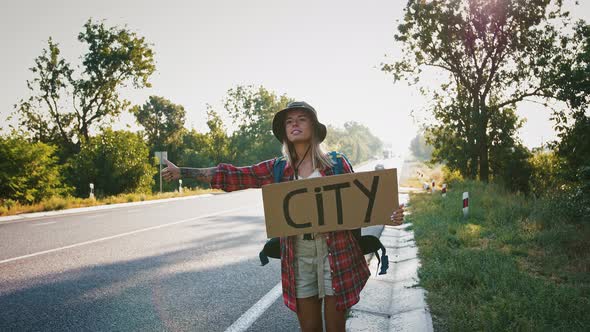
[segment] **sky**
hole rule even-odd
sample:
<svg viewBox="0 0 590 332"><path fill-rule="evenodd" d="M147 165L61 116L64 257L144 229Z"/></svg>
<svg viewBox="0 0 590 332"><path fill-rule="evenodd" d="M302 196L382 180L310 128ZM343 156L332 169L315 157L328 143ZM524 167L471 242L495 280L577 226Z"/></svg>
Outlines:
<svg viewBox="0 0 590 332"><path fill-rule="evenodd" d="M87 19L102 20L108 26L126 26L150 42L155 53L156 71L151 78L152 87L140 90L124 89L120 94L135 104L144 104L150 95L161 96L183 106L187 112L186 127L206 131L206 104L220 110L227 90L239 85L264 86L267 90L299 100L305 100L316 108L320 122L340 127L347 121L355 121L366 126L397 153L406 154L410 141L420 129L420 119L424 118L427 101L416 88L401 82L394 83L393 77L379 70L382 63L391 61L400 55L400 45L396 45L393 38L406 0L332 1L227 0L205 1L161 1L113 0L93 1L70 0L38 1L22 0L0 2L0 39L3 49L0 64L0 127L4 124L15 103L28 96L26 81L34 76L29 70L51 36L59 45L63 56L72 64L78 65L85 48L76 38ZM528 120L519 134L525 146L534 147L555 138L549 110L538 104L526 102L519 104L518 114ZM590 0L581 0L573 15L590 21ZM126 113L116 125L122 128L137 129L134 118ZM432 73L423 80L429 85L441 80Z"/></svg>

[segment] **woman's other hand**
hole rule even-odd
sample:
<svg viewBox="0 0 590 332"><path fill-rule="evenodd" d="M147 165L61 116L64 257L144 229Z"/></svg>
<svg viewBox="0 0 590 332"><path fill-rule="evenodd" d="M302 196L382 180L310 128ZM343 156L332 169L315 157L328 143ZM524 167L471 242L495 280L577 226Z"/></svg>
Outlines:
<svg viewBox="0 0 590 332"><path fill-rule="evenodd" d="M404 204L401 204L397 210L395 210L391 216L391 220L393 224L393 225L397 226L403 224L404 212Z"/></svg>
<svg viewBox="0 0 590 332"><path fill-rule="evenodd" d="M181 177L180 168L175 165L171 162L166 159L164 159L164 161L167 165L167 167L162 170L162 178L167 181L171 181L179 179Z"/></svg>

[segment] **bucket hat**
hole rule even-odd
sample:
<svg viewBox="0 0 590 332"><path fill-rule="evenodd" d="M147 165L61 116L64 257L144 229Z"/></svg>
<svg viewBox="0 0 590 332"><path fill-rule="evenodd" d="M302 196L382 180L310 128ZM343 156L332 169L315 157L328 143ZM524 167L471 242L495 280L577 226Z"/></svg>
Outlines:
<svg viewBox="0 0 590 332"><path fill-rule="evenodd" d="M306 111L311 114L314 122L314 125L319 142L321 142L325 139L327 131L326 126L318 121L317 114L316 110L312 106L307 103L303 101L296 101L290 103L283 109L276 113L273 119L272 128L274 136L282 143L285 137L285 118L288 112L288 111L297 109Z"/></svg>

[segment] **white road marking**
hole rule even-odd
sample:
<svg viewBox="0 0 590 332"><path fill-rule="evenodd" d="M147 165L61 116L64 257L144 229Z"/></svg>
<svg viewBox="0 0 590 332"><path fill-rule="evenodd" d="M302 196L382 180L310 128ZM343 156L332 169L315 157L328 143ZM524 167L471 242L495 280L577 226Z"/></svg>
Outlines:
<svg viewBox="0 0 590 332"><path fill-rule="evenodd" d="M140 233L152 230L158 229L183 223L197 220L219 215L236 211L244 209L242 206L241 208L237 208L214 213L209 214L197 217L190 218L178 221L160 225L137 230L97 239L74 244L58 248L47 250L26 255L3 260L0 261L0 264L2 264L23 259L37 256L64 250L81 246L100 242L122 237Z"/></svg>
<svg viewBox="0 0 590 332"><path fill-rule="evenodd" d="M57 222L55 221L51 221L53 222L37 223L31 225L34 226L40 226L45 225L54 224Z"/></svg>
<svg viewBox="0 0 590 332"><path fill-rule="evenodd" d="M273 288L247 311L237 320L229 327L224 332L237 332L246 331L282 294L282 288L281 283L279 283Z"/></svg>
<svg viewBox="0 0 590 332"><path fill-rule="evenodd" d="M100 214L94 214L85 216L81 216L81 218L88 219L93 219L101 217L112 214L110 213L102 213Z"/></svg>

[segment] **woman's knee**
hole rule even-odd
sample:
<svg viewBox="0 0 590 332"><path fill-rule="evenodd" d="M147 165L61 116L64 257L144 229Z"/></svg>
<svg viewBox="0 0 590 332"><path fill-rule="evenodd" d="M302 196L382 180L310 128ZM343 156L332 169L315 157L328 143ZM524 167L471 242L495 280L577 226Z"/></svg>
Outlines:
<svg viewBox="0 0 590 332"><path fill-rule="evenodd" d="M297 314L298 318L302 331L322 331L323 327L321 309L321 302L315 297L313 298L297 299L297 304L298 310Z"/></svg>
<svg viewBox="0 0 590 332"><path fill-rule="evenodd" d="M326 328L328 332L339 331L345 331L346 319L346 311L341 311L337 310L336 305L336 301L335 297L327 296L325 299L325 308L324 308L326 323Z"/></svg>
<svg viewBox="0 0 590 332"><path fill-rule="evenodd" d="M300 326L302 331L305 332L321 332L323 331L322 320L318 320L320 321L300 321Z"/></svg>
<svg viewBox="0 0 590 332"><path fill-rule="evenodd" d="M300 313L298 315L300 326L302 331L307 332L323 331L323 322L321 314L321 310L319 313L313 313L308 311L304 314Z"/></svg>

